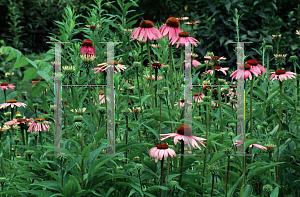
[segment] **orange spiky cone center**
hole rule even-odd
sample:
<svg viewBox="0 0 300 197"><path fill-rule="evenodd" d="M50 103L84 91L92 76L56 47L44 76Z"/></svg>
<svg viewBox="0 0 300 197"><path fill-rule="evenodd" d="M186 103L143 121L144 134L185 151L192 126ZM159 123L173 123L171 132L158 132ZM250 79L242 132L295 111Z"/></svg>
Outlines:
<svg viewBox="0 0 300 197"><path fill-rule="evenodd" d="M92 41L88 40L84 40L82 44L83 47L89 47L93 46L93 45Z"/></svg>
<svg viewBox="0 0 300 197"><path fill-rule="evenodd" d="M9 84L7 83L1 83L1 86L7 86Z"/></svg>
<svg viewBox="0 0 300 197"><path fill-rule="evenodd" d="M99 94L100 94L104 91L101 90L99 90Z"/></svg>
<svg viewBox="0 0 300 197"><path fill-rule="evenodd" d="M37 121L42 122L46 119L42 118L35 118L34 120Z"/></svg>
<svg viewBox="0 0 300 197"><path fill-rule="evenodd" d="M179 37L190 37L189 33L185 32L181 32L180 34L179 32Z"/></svg>
<svg viewBox="0 0 300 197"><path fill-rule="evenodd" d="M202 95L202 93L195 93L194 96L199 96L199 94Z"/></svg>
<svg viewBox="0 0 300 197"><path fill-rule="evenodd" d="M221 58L218 56L212 56L211 59L214 60L219 60Z"/></svg>
<svg viewBox="0 0 300 197"><path fill-rule="evenodd" d="M149 20L144 20L144 21L140 23L140 27L143 28L152 28L154 26L152 22Z"/></svg>
<svg viewBox="0 0 300 197"><path fill-rule="evenodd" d="M245 66L245 70L249 70L251 66L250 64L246 63Z"/></svg>
<svg viewBox="0 0 300 197"><path fill-rule="evenodd" d="M26 122L28 120L21 118L16 120L18 121L16 122Z"/></svg>
<svg viewBox="0 0 300 197"><path fill-rule="evenodd" d="M40 77L40 81L45 81L45 79L41 78Z"/></svg>
<svg viewBox="0 0 300 197"><path fill-rule="evenodd" d="M106 63L111 64L113 64L116 65L120 63L117 61L108 60Z"/></svg>
<svg viewBox="0 0 300 197"><path fill-rule="evenodd" d="M278 75L285 74L286 72L286 70L278 70L274 72Z"/></svg>
<svg viewBox="0 0 300 197"><path fill-rule="evenodd" d="M176 28L179 27L180 23L178 19L174 17L171 17L167 19L166 24L168 26Z"/></svg>
<svg viewBox="0 0 300 197"><path fill-rule="evenodd" d="M221 66L216 66L216 69L221 69ZM212 71L214 67L211 67L211 69Z"/></svg>
<svg viewBox="0 0 300 197"><path fill-rule="evenodd" d="M159 149L168 149L169 146L166 144L158 144L155 146Z"/></svg>
<svg viewBox="0 0 300 197"><path fill-rule="evenodd" d="M15 99L11 99L13 100L7 100L7 103L17 103L17 100Z"/></svg>
<svg viewBox="0 0 300 197"><path fill-rule="evenodd" d="M187 125L182 125L177 129L177 133L183 135L188 136L192 136L192 132L191 128Z"/></svg>
<svg viewBox="0 0 300 197"><path fill-rule="evenodd" d="M162 66L161 65L160 63L152 63L152 65L154 68L158 68Z"/></svg>
<svg viewBox="0 0 300 197"><path fill-rule="evenodd" d="M179 102L184 103L185 101L185 99L183 99Z"/></svg>

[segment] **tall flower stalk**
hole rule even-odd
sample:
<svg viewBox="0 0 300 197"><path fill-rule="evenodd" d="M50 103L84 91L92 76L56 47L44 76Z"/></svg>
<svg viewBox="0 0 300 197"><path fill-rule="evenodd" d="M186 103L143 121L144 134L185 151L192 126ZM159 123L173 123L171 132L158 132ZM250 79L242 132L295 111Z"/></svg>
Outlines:
<svg viewBox="0 0 300 197"><path fill-rule="evenodd" d="M281 127L282 111L281 112L282 108L282 81L279 80L280 91L280 95L279 110L279 120L278 133L279 134ZM277 138L278 138L277 141L277 164L279 161L279 152L280 138L278 134ZM277 184L278 178L278 164L276 167L276 177L275 181Z"/></svg>

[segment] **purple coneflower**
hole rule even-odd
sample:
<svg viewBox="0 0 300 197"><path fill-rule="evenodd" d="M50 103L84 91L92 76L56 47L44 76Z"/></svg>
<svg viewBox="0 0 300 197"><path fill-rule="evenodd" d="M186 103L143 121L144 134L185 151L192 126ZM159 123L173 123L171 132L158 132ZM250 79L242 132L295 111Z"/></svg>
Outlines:
<svg viewBox="0 0 300 197"><path fill-rule="evenodd" d="M230 68L224 68L220 66L216 66L215 69L215 71L217 71L221 72L225 75L227 75L226 71ZM209 69L206 73L206 74L210 74L212 76L213 75L213 71L214 67L212 67L210 71Z"/></svg>
<svg viewBox="0 0 300 197"><path fill-rule="evenodd" d="M193 99L196 100L194 101L199 103L202 102L202 98L206 95L204 95L201 93L195 93L193 97Z"/></svg>
<svg viewBox="0 0 300 197"><path fill-rule="evenodd" d="M96 56L96 51L94 47L93 48L93 44L92 41L88 40L84 40L82 44L81 51L80 49L81 55L87 54L85 55L92 56Z"/></svg>
<svg viewBox="0 0 300 197"><path fill-rule="evenodd" d="M185 99L182 99L180 102L180 108L184 107L185 103ZM187 105L188 103L191 107L192 105L192 103L191 102L187 100ZM176 101L174 106L178 105L178 101L177 103Z"/></svg>
<svg viewBox="0 0 300 197"><path fill-rule="evenodd" d="M259 64L258 65L258 61L254 59L251 59L247 61L248 64L252 66L253 66L254 69L257 69L257 72L261 74L259 75L262 75L264 71L266 74L267 72L266 68Z"/></svg>
<svg viewBox="0 0 300 197"><path fill-rule="evenodd" d="M206 139L194 136L192 136L192 129L187 125L182 125L177 129L177 133L161 134L160 135L166 137L161 138L161 142L162 141L170 137L174 137L174 144L176 145L178 141L179 140L183 140L186 145L187 143L190 148L191 148L190 144L191 145L200 149L201 150L200 146L198 145L196 141L200 142L205 148L205 146L202 140L206 140Z"/></svg>
<svg viewBox="0 0 300 197"><path fill-rule="evenodd" d="M180 23L178 19L174 17L171 17L167 19L166 24L162 26L159 30L162 34L164 36L168 36L170 43L173 39L177 39L178 38L178 34L182 32L182 31L179 26L180 26Z"/></svg>
<svg viewBox="0 0 300 197"><path fill-rule="evenodd" d="M36 133L40 131L48 131L50 130L50 126L46 124L42 124L45 123L52 123L48 121L43 120L45 119L43 118L35 118L34 121L31 122L27 132L34 131L34 133Z"/></svg>
<svg viewBox="0 0 300 197"><path fill-rule="evenodd" d="M149 20L145 20L140 23L140 27L139 27L133 31L131 37L129 38L137 39L139 36L139 39L137 40L142 41L144 37L145 39L145 41L152 40L154 40L159 39L163 37L158 29L154 28L154 27L153 23Z"/></svg>
<svg viewBox="0 0 300 197"><path fill-rule="evenodd" d="M256 71L258 70L252 67L254 66L252 66L247 63L246 62L244 70L240 65L240 68L233 72L230 76L231 78L232 76L232 78L237 80L243 76L244 76L244 80L248 78L251 80L252 80L252 75L250 74L254 74L257 78L260 73L260 72Z"/></svg>
<svg viewBox="0 0 300 197"><path fill-rule="evenodd" d="M269 80L273 80L272 81L278 78L282 83L283 80L287 80L287 78L291 78L289 79L295 78L296 73L290 72L285 71L287 70L278 70L274 72L270 72L271 74L271 75L269 79Z"/></svg>
<svg viewBox="0 0 300 197"><path fill-rule="evenodd" d="M166 144L157 144L156 147L150 149L149 151L150 159L152 158L156 158L155 159L156 164L158 160L158 157L161 161L162 160L164 156L164 160L166 160L169 154L172 157L176 157L176 154L174 150L169 148L170 147Z"/></svg>
<svg viewBox="0 0 300 197"><path fill-rule="evenodd" d="M189 42L190 43L195 46L197 46L197 42L199 41L194 38L190 37L190 35L189 34L185 32L181 32L180 34L179 32L179 37L176 37L178 38L172 40L170 43L172 45L173 45L178 41L176 48L180 47L179 46L180 43L181 45L182 46L189 46Z"/></svg>
<svg viewBox="0 0 300 197"><path fill-rule="evenodd" d="M125 65L123 65L119 63L123 61L122 60L120 57L119 61L112 61L114 62L108 61L105 63L98 64L99 67L95 68L92 69L97 71L94 73L98 73L100 71L105 72L103 71L107 71L108 66L109 68L109 63L114 64L114 73L118 74L116 73L123 71L127 68Z"/></svg>
<svg viewBox="0 0 300 197"><path fill-rule="evenodd" d="M26 104L19 102L18 103L16 99L11 99L13 100L7 100L7 103L4 103L0 105L0 109L3 108L5 108L9 106L12 108L16 107L15 106L19 107L24 106L22 107L28 106Z"/></svg>
<svg viewBox="0 0 300 197"><path fill-rule="evenodd" d="M2 90L3 91L9 88L12 90L16 87L15 86L11 84L5 83L1 83L0 86Z"/></svg>

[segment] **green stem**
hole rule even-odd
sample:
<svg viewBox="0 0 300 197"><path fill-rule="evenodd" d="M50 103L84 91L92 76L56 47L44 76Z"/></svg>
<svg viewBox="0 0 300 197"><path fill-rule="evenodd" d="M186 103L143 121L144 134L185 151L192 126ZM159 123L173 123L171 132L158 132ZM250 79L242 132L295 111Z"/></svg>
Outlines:
<svg viewBox="0 0 300 197"><path fill-rule="evenodd" d="M272 154L271 150L269 153L269 164L271 164ZM271 171L269 167L269 184L271 184Z"/></svg>
<svg viewBox="0 0 300 197"><path fill-rule="evenodd" d="M163 184L164 168L163 170L164 157L163 159L162 157L161 164L161 177L160 186L164 185ZM163 195L161 195L162 189L160 189L160 190L160 197Z"/></svg>
<svg viewBox="0 0 300 197"><path fill-rule="evenodd" d="M181 74L183 67L182 69L183 55L183 46L181 46L181 57L180 64L180 68L178 74L179 72L178 85L178 102L177 109L179 112L180 108L180 104L181 98L180 100L181 92L180 94L181 80ZM180 122L180 114L178 117L178 122Z"/></svg>
<svg viewBox="0 0 300 197"><path fill-rule="evenodd" d="M138 75L139 71L138 73L139 69L140 68L136 67L136 75L137 73L136 79L137 77L138 90L139 98L141 110L142 110L141 96L140 86L139 85ZM143 117L143 112L142 114L142 119Z"/></svg>
<svg viewBox="0 0 300 197"><path fill-rule="evenodd" d="M280 96L279 111L279 119L278 134L279 134L281 128L281 124L282 112L281 113L282 107L282 83L279 79L280 91ZM280 137L277 136L278 139L277 144L277 162L279 162L279 149L280 141ZM278 164L276 167L276 177L275 181L277 184L278 176Z"/></svg>
<svg viewBox="0 0 300 197"><path fill-rule="evenodd" d="M222 118L222 114L221 99L221 90L219 85L217 88L218 93L219 107L220 118L221 128L220 126L221 132L222 132L224 131ZM216 82L218 85L218 74L216 74ZM224 145L224 135L222 134L222 142Z"/></svg>
<svg viewBox="0 0 300 197"><path fill-rule="evenodd" d="M152 109L154 113L154 97L153 93L152 80L152 65L150 51L149 40L146 41L147 46L148 56L149 65L150 73L149 72L150 78L150 93L152 97Z"/></svg>
<svg viewBox="0 0 300 197"><path fill-rule="evenodd" d="M155 107L157 107L157 94L156 96L157 88L157 83L155 86ZM156 67L155 72L155 81L157 81L158 70Z"/></svg>
<svg viewBox="0 0 300 197"><path fill-rule="evenodd" d="M185 141L181 140L181 156L180 171L179 186L183 187L182 186L182 183L183 169L184 153L184 142Z"/></svg>

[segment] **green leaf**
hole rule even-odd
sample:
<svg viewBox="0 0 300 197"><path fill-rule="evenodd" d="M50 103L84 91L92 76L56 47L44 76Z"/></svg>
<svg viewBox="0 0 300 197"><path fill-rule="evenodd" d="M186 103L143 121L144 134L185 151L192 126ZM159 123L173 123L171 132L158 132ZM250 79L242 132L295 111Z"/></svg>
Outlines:
<svg viewBox="0 0 300 197"><path fill-rule="evenodd" d="M143 125L148 129L155 135L158 140L159 138L159 136L157 131L156 131L144 124L141 125Z"/></svg>
<svg viewBox="0 0 300 197"><path fill-rule="evenodd" d="M226 156L223 152L219 152L215 154L214 155L208 164L211 165L215 162L219 160L224 157L226 157Z"/></svg>
<svg viewBox="0 0 300 197"><path fill-rule="evenodd" d="M108 190L108 191L106 195L106 197L109 197L112 192L116 190L113 186Z"/></svg>
<svg viewBox="0 0 300 197"><path fill-rule="evenodd" d="M222 136L220 135L225 134L225 132L221 132L223 133L214 134L216 133L210 135L207 140L207 143L208 145L210 141L217 137Z"/></svg>
<svg viewBox="0 0 300 197"><path fill-rule="evenodd" d="M67 164L66 169L64 175L65 177L66 175L69 171L70 170L75 166L73 165L77 165L75 164L83 158L81 157L81 156L74 159L71 160L69 164L68 162L68 166Z"/></svg>
<svg viewBox="0 0 300 197"><path fill-rule="evenodd" d="M277 162L279 163L274 163L266 165L261 167L257 167L256 169L250 171L247 177L247 181L248 181L254 176L259 176L268 171L270 168L283 163L285 162Z"/></svg>
<svg viewBox="0 0 300 197"><path fill-rule="evenodd" d="M69 175L69 179L68 183L64 186L63 191L64 196L66 197L70 197L72 196L81 188L78 181L73 175Z"/></svg>
<svg viewBox="0 0 300 197"><path fill-rule="evenodd" d="M28 193L36 195L40 197L48 197L53 195L55 194L49 191L43 190L25 190L20 192L24 193L22 192L27 193Z"/></svg>
<svg viewBox="0 0 300 197"><path fill-rule="evenodd" d="M39 95L46 89L42 84L43 83L39 82L32 88L31 93L31 97L33 97L33 98Z"/></svg>
<svg viewBox="0 0 300 197"><path fill-rule="evenodd" d="M295 107L295 103L294 102L291 98L291 97L288 96L284 93L282 93L282 95L286 100L287 101L294 107Z"/></svg>
<svg viewBox="0 0 300 197"><path fill-rule="evenodd" d="M270 195L270 197L278 197L279 193L279 189L277 186L272 192Z"/></svg>
<svg viewBox="0 0 300 197"><path fill-rule="evenodd" d="M95 137L95 139L98 143L100 140L103 136L106 131L106 127L102 127L96 134Z"/></svg>
<svg viewBox="0 0 300 197"><path fill-rule="evenodd" d="M55 190L62 193L63 192L61 188L61 187L57 181L51 180L49 181L43 181L36 183L32 184L30 184L34 186L34 185L43 187L48 189Z"/></svg>
<svg viewBox="0 0 300 197"><path fill-rule="evenodd" d="M27 58L23 57L22 58L18 60L18 58L16 61L14 65L14 68L18 68L26 66L29 62L28 63Z"/></svg>
<svg viewBox="0 0 300 197"><path fill-rule="evenodd" d="M90 152L91 147L95 144L93 143L90 144L83 149L82 154L83 157L88 157Z"/></svg>
<svg viewBox="0 0 300 197"><path fill-rule="evenodd" d="M51 79L52 81L52 79L49 74L43 71L39 71L36 73L40 76L42 77L40 78L44 78L48 83Z"/></svg>
<svg viewBox="0 0 300 197"><path fill-rule="evenodd" d="M266 104L269 105L271 101L274 97L279 95L279 90L276 90L275 92L268 96L267 101L266 99Z"/></svg>
<svg viewBox="0 0 300 197"><path fill-rule="evenodd" d="M232 197L233 193L234 195L234 190L235 190L237 186L240 182L242 179L244 175L243 175L237 180L239 181L235 181L237 182L232 186L231 187L227 194L227 197Z"/></svg>
<svg viewBox="0 0 300 197"><path fill-rule="evenodd" d="M252 186L250 185L246 185L243 192L243 197L251 197L252 193Z"/></svg>
<svg viewBox="0 0 300 197"><path fill-rule="evenodd" d="M269 134L273 136L275 135L278 130L279 125L276 125L273 129Z"/></svg>
<svg viewBox="0 0 300 197"><path fill-rule="evenodd" d="M102 144L99 148L95 150L90 153L88 159L86 161L86 166L89 170L89 166L90 167L92 163L94 163L99 154L106 146L106 144Z"/></svg>
<svg viewBox="0 0 300 197"><path fill-rule="evenodd" d="M146 190L158 189L167 190L171 190L167 187L163 186L152 186L150 187L149 187L145 190L148 191Z"/></svg>
<svg viewBox="0 0 300 197"><path fill-rule="evenodd" d="M37 72L36 69L30 68L24 71L24 75L23 82L29 80L31 80L37 77L38 76L36 72Z"/></svg>

